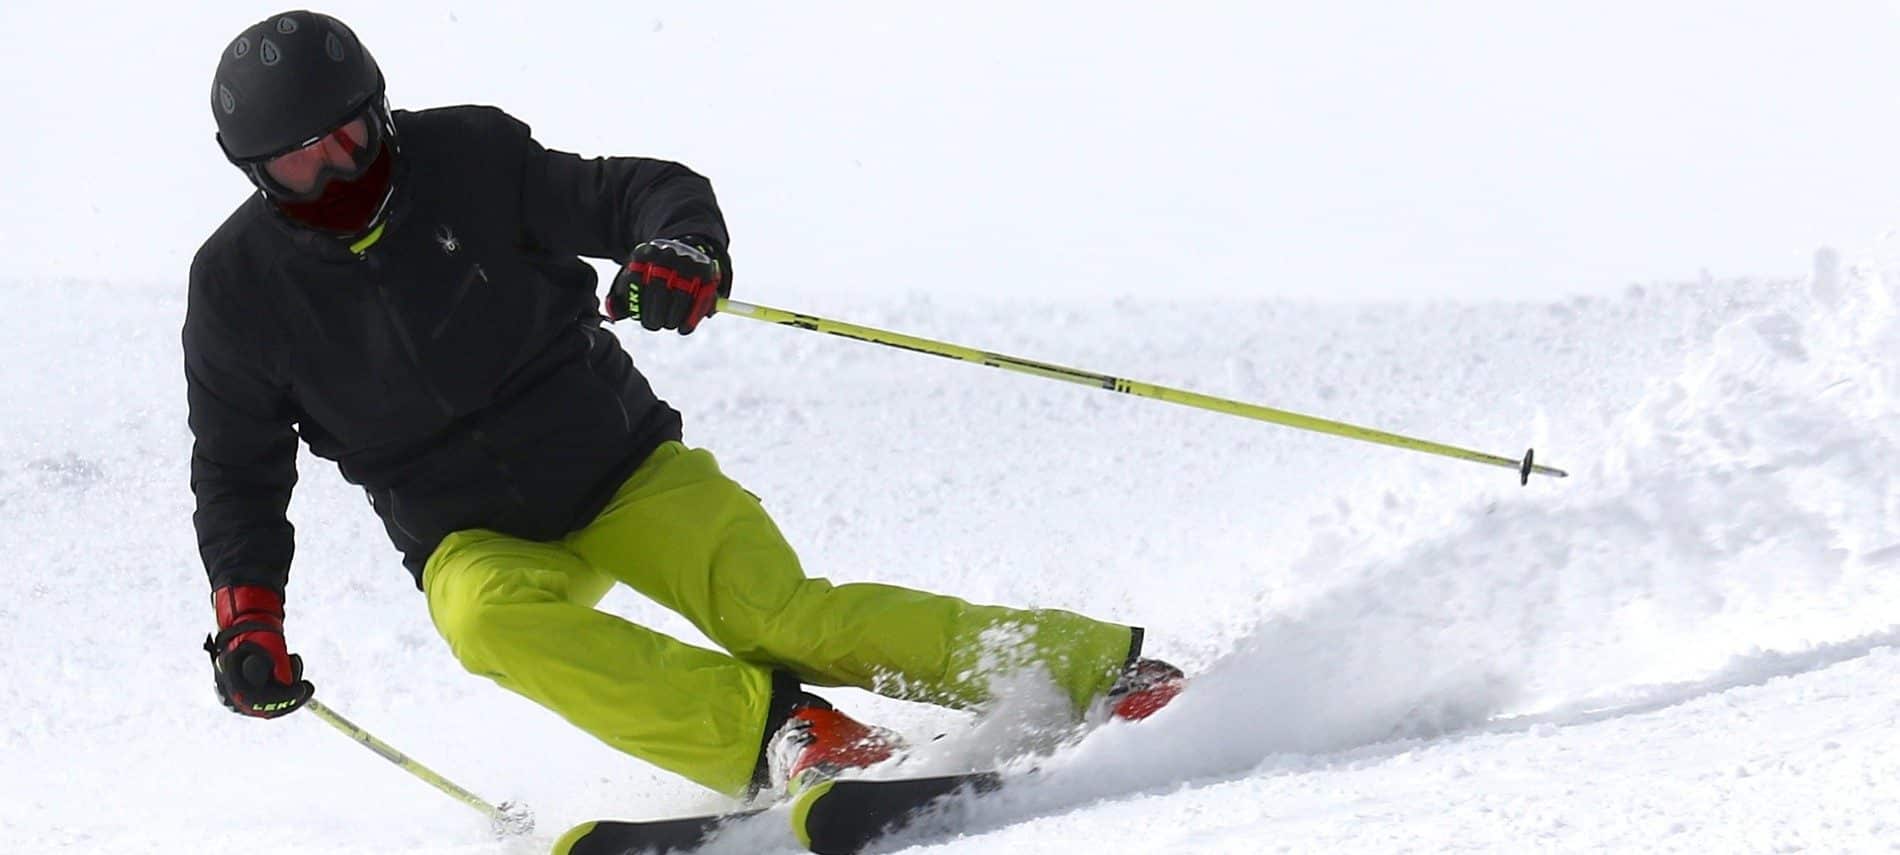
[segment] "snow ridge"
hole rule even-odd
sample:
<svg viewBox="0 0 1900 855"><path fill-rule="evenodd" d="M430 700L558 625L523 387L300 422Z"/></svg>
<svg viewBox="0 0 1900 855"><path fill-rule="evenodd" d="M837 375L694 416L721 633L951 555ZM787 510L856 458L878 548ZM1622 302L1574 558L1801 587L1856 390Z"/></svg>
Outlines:
<svg viewBox="0 0 1900 855"><path fill-rule="evenodd" d="M1900 554L1900 491L1891 462L1900 458L1900 424L1894 418L1899 332L1891 264L1869 264L1842 274L1832 251L1822 251L1806 284L1769 288L1708 330L1677 372L1650 380L1639 402L1615 421L1606 452L1555 490L1461 502L1445 521L1430 487L1413 498L1342 499L1296 561L1308 573L1338 580L1293 605L1274 609L1202 673L1193 689L1145 726L1111 726L1041 767L1023 786L976 809L978 829L1104 799L1178 786L1393 756L1445 735L1535 733L1660 712L1698 699L1850 662L1900 643L1900 586L1893 571Z"/></svg>

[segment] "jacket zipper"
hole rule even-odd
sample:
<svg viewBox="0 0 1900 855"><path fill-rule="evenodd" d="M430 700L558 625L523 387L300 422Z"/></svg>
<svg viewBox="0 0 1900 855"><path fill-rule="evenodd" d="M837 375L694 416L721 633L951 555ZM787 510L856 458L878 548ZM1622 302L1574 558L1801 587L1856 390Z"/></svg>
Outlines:
<svg viewBox="0 0 1900 855"><path fill-rule="evenodd" d="M442 318L431 332L430 337L432 341L440 338L446 330L455 310L466 297L471 287L477 278L486 284L489 280L481 265L478 263L473 266L468 274L464 276L455 294L447 304Z"/></svg>

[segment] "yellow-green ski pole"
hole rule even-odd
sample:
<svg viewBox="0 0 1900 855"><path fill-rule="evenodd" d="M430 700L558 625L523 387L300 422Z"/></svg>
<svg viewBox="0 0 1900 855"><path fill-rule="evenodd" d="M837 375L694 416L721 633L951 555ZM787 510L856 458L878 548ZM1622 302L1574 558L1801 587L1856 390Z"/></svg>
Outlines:
<svg viewBox="0 0 1900 855"><path fill-rule="evenodd" d="M509 802L494 806L408 757L314 699L310 699L304 707L322 720L378 755L408 772L425 783L473 808L487 816L496 835L511 835L526 834L534 829L533 813L526 806Z"/></svg>
<svg viewBox="0 0 1900 855"><path fill-rule="evenodd" d="M1567 478L1564 470L1534 463L1531 449L1520 459L1486 453L1273 408L984 351L964 346L721 298L716 311L764 321L1018 372L1213 411L1340 437L1517 470L1524 484L1532 474Z"/></svg>

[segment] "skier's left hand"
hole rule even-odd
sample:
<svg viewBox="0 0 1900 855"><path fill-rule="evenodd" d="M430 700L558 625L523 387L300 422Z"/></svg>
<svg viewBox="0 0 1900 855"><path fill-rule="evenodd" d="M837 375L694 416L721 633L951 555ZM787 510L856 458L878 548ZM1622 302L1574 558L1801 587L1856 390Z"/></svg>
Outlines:
<svg viewBox="0 0 1900 855"><path fill-rule="evenodd" d="M637 317L646 330L674 329L683 335L691 333L699 323L715 312L716 298L730 294L729 275L720 262L723 254L710 242L693 236L676 239L657 239L637 244L629 261L615 277L604 302L604 312L611 321Z"/></svg>

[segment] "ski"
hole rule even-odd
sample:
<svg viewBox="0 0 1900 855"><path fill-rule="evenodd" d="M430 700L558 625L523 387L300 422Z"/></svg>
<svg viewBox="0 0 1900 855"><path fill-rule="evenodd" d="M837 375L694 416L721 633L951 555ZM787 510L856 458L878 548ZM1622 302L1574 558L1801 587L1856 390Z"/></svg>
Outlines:
<svg viewBox="0 0 1900 855"><path fill-rule="evenodd" d="M808 787L792 798L791 823L800 843L819 855L854 855L876 841L904 829L944 799L961 794L981 794L1001 788L1002 777L994 771L941 776L879 780L827 780ZM689 855L714 842L720 833L735 823L769 812L770 807L688 817L646 821L598 820L577 825L564 834L553 847L553 855Z"/></svg>
<svg viewBox="0 0 1900 855"><path fill-rule="evenodd" d="M909 828L954 830L957 821L941 812L955 797L988 794L1005 786L1002 771L981 771L957 774L880 779L834 778L793 787L789 803L790 825L799 842L818 855L855 855L874 843ZM716 814L651 821L598 820L573 827L555 844L552 855L692 855L713 843L734 825L776 809L769 805ZM1142 721L1173 698L1186 683L1180 671L1172 666L1144 660L1145 666L1131 690L1110 697L1112 714L1090 719L1069 744L1106 720ZM1034 776L1035 766L1012 776Z"/></svg>
<svg viewBox="0 0 1900 855"><path fill-rule="evenodd" d="M868 845L903 830L951 797L992 792L1002 787L1003 777L994 771L929 777L881 780L852 779L823 781L797 794L793 800L792 825L801 842L818 855L855 855Z"/></svg>

